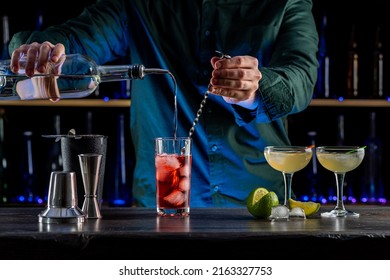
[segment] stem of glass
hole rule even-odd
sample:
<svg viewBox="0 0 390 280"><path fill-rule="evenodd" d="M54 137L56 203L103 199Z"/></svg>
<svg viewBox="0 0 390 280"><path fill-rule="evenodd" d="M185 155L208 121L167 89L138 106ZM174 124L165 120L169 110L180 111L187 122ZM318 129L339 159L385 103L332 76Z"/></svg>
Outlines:
<svg viewBox="0 0 390 280"><path fill-rule="evenodd" d="M345 209L343 201L343 189L344 183L345 173L339 173L335 172L336 181L337 195L337 202L336 206L334 210L341 211L345 211Z"/></svg>
<svg viewBox="0 0 390 280"><path fill-rule="evenodd" d="M283 173L285 188L284 204L283 205L289 208L289 200L291 197L291 192L292 178L294 173L287 173L283 172Z"/></svg>

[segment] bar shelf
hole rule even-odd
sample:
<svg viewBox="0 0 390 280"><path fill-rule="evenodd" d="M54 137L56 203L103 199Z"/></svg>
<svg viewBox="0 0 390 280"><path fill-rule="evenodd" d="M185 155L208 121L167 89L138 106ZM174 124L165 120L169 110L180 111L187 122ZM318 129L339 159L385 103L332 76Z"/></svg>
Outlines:
<svg viewBox="0 0 390 280"><path fill-rule="evenodd" d="M341 101L337 99L313 99L310 104L309 106L314 107L363 107L361 108L368 107L390 107L390 102L384 99L345 99Z"/></svg>

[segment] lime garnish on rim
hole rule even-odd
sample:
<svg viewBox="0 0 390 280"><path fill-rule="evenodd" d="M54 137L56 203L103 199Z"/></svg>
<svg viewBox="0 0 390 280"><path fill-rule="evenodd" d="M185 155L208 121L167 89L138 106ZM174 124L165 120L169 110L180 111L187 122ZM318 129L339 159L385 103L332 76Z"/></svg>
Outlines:
<svg viewBox="0 0 390 280"><path fill-rule="evenodd" d="M363 146L352 150L346 153L354 153L358 151L360 149L364 149L368 146Z"/></svg>

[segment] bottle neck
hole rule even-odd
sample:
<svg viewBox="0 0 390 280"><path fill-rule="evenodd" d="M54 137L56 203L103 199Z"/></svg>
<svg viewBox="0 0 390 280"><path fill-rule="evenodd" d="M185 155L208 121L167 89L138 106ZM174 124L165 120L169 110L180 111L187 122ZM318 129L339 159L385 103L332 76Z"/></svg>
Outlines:
<svg viewBox="0 0 390 280"><path fill-rule="evenodd" d="M131 67L131 65L100 65L102 66L98 66L98 72L100 75L100 82L108 82L121 81L126 80L130 78L129 73L129 71Z"/></svg>
<svg viewBox="0 0 390 280"><path fill-rule="evenodd" d="M97 66L98 72L100 76L100 82L108 82L128 80L137 79L143 79L145 75L150 74L169 74L168 70L156 68L146 68L141 64L134 64L132 65L101 65Z"/></svg>

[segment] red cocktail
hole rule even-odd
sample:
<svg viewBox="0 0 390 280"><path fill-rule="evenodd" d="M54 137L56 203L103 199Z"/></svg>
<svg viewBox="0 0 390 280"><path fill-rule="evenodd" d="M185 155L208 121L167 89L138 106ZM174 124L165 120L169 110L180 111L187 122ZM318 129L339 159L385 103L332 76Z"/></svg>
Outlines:
<svg viewBox="0 0 390 280"><path fill-rule="evenodd" d="M173 216L177 215L182 216L188 216L190 207L190 193L192 156L190 152L190 138L158 138L156 141L155 166L156 170L156 189L157 213L162 216Z"/></svg>

